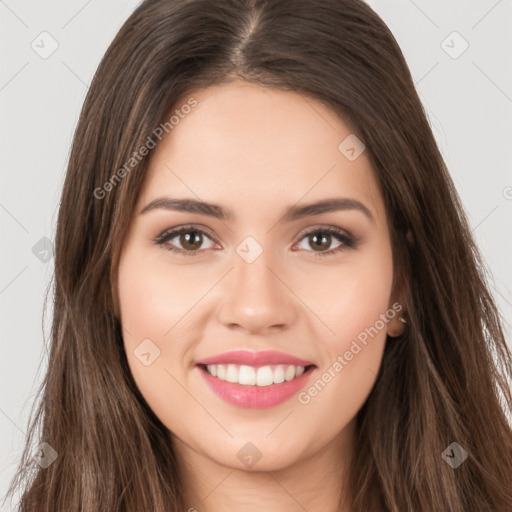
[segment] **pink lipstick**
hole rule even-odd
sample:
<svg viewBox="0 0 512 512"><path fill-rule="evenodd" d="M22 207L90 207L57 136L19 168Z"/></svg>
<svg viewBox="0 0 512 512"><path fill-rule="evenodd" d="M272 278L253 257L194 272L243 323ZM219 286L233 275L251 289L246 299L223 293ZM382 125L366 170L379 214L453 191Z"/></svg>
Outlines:
<svg viewBox="0 0 512 512"><path fill-rule="evenodd" d="M278 405L297 393L303 388L316 366L311 362L282 352L274 351L265 351L255 352L244 350L237 350L200 360L195 364L206 383L216 394L229 403L246 408L266 408Z"/></svg>

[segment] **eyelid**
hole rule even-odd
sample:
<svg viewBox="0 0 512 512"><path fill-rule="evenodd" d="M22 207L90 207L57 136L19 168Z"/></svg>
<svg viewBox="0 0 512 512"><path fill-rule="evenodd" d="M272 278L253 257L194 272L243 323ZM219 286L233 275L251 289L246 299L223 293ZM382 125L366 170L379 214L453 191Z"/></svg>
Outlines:
<svg viewBox="0 0 512 512"><path fill-rule="evenodd" d="M154 238L153 241L161 239L172 233L187 229L191 231L197 231L206 233L211 239L216 239L216 237L211 230L207 227L203 225L193 223L195 224L186 224L166 229Z"/></svg>
<svg viewBox="0 0 512 512"><path fill-rule="evenodd" d="M351 238L355 239L357 238L345 229L333 225L325 224L319 224L306 228L297 235L296 235L300 240L306 235L320 231L331 232Z"/></svg>
<svg viewBox="0 0 512 512"><path fill-rule="evenodd" d="M207 227L203 225L199 224L185 224L185 225L169 228L165 230L154 238L152 241L157 244L164 244L169 238L174 238L180 234L185 231L196 231L206 235L214 242L219 245L221 245L211 230ZM185 251L179 248L175 248L177 252L183 251L192 254L196 254L200 251Z"/></svg>
<svg viewBox="0 0 512 512"><path fill-rule="evenodd" d="M361 239L353 235L346 230L332 225L321 224L316 226L310 227L301 232L298 236L298 243L302 242L302 239L309 235L320 232L327 233L340 241L341 245L333 249L330 249L326 251L320 251L315 253L315 251L306 251L314 254L314 256L327 256L336 254L342 251L357 248Z"/></svg>

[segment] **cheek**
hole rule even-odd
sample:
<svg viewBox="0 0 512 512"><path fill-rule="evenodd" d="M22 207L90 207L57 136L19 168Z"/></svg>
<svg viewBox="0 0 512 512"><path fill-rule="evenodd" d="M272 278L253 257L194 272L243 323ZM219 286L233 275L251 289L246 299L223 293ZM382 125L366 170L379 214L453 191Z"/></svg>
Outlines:
<svg viewBox="0 0 512 512"><path fill-rule="evenodd" d="M128 246L119 265L118 280L118 291L124 346L131 372L138 389L150 407L163 423L170 427L174 427L175 410L186 410L190 405L190 397L178 382L184 380L175 367L177 363L183 363L186 346L179 343L181 336L176 334L183 325L179 323L189 309L193 299L197 300L197 293L192 292L178 272L167 272L157 260Z"/></svg>
<svg viewBox="0 0 512 512"><path fill-rule="evenodd" d="M337 267L321 268L315 272L314 279L307 279L297 283L296 289L300 289L306 303L321 322L315 322L315 328L322 341L318 345L326 350L330 361L350 349L353 341L357 340L370 346L370 340L385 341L387 323L383 319L389 307L393 280L393 268L391 248L388 243L375 243L372 247L353 255Z"/></svg>
<svg viewBox="0 0 512 512"><path fill-rule="evenodd" d="M123 329L123 336L126 353L135 376L144 365L140 362L139 346L144 343L144 354L149 353L150 357L144 357L146 363L155 360L147 367L160 366L168 355L162 344L165 334L171 330L176 321L175 316L181 309L178 298L182 298L181 293L170 293L181 287L176 278L176 274L165 273L158 267L158 262L132 247L129 246L124 253L119 266L118 277L118 291L121 321Z"/></svg>
<svg viewBox="0 0 512 512"><path fill-rule="evenodd" d="M332 272L319 281L316 275L317 290L322 290L322 294L310 295L311 304L315 304L327 328L318 329L317 345L322 348L323 354L321 367L316 370L317 374L309 387L304 389L298 396L298 403L306 409L305 420L313 429L316 417L325 416L325 411L329 410L332 430L333 433L352 419L363 405L373 386L379 370L386 341L387 329L387 321L395 316L395 310L389 306L393 277L392 253L384 244L381 251L368 252L369 258L358 260L357 264L341 268L336 273Z"/></svg>
<svg viewBox="0 0 512 512"><path fill-rule="evenodd" d="M178 270L171 268L165 256L163 248L150 254L146 251L139 251L134 248L128 248L125 253L119 265L119 273L118 288L122 323L127 332L134 332L149 337L162 338L177 325L211 285L200 272L187 271L187 267Z"/></svg>
<svg viewBox="0 0 512 512"><path fill-rule="evenodd" d="M324 338L330 354L334 357L350 350L356 340L362 346L371 349L372 341L385 340L387 324L386 319L391 292L392 282L391 268L387 270L380 267L346 277L338 283L341 290L333 299L329 311L329 318L334 334Z"/></svg>

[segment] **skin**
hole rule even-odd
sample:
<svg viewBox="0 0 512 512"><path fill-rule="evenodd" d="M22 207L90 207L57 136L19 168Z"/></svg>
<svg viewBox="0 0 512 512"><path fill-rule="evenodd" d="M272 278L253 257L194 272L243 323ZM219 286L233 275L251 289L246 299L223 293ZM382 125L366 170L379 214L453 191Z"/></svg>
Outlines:
<svg viewBox="0 0 512 512"><path fill-rule="evenodd" d="M355 417L375 383L388 333L392 337L404 329L396 314L309 403L301 404L295 395L280 405L264 409L244 409L225 402L208 388L194 363L198 360L234 349L264 350L277 349L317 364L304 389L308 389L349 348L360 332L374 324L399 298L392 294L393 274L392 251L384 203L365 151L352 162L337 147L353 131L323 104L306 96L241 82L236 82L193 92L199 103L152 151L149 170L139 196L120 262L118 288L125 347L134 380L151 408L168 429L185 477L187 506L203 511L273 511L335 510L347 476L355 432ZM149 202L164 195L210 201L234 212L235 218L229 222L200 214L158 209L139 213ZM287 207L335 197L355 198L369 208L373 221L358 210L328 212L290 222L278 222ZM178 255L166 249L170 245L187 250L179 235L161 246L152 240L166 230L192 223L216 236L204 235L197 255ZM344 244L333 236L319 252L304 233L310 229L335 226L360 239L358 246L319 256ZM160 349L160 356L147 367L133 354L137 346L147 337ZM264 251L253 263L247 263L235 250L248 235L255 239ZM236 455L247 442L252 442L263 456L253 467L246 467Z"/></svg>

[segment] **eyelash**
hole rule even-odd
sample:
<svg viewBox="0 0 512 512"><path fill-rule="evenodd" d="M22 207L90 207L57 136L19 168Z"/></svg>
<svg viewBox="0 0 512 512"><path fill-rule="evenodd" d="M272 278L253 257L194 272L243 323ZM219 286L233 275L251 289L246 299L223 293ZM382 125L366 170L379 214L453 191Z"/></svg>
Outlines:
<svg viewBox="0 0 512 512"><path fill-rule="evenodd" d="M339 240L343 244L336 248L326 251L315 252L315 256L329 256L344 250L355 249L358 245L358 239L348 234L341 229L330 226L326 227L315 228L302 234L299 241L312 234L321 233L331 235ZM199 228L193 225L182 226L182 227L164 232L153 239L154 243L161 245L183 233L190 232L200 233L207 236L213 241L217 243L214 236L207 230ZM175 253L181 256L198 256L201 251L188 251L169 245L166 249Z"/></svg>

